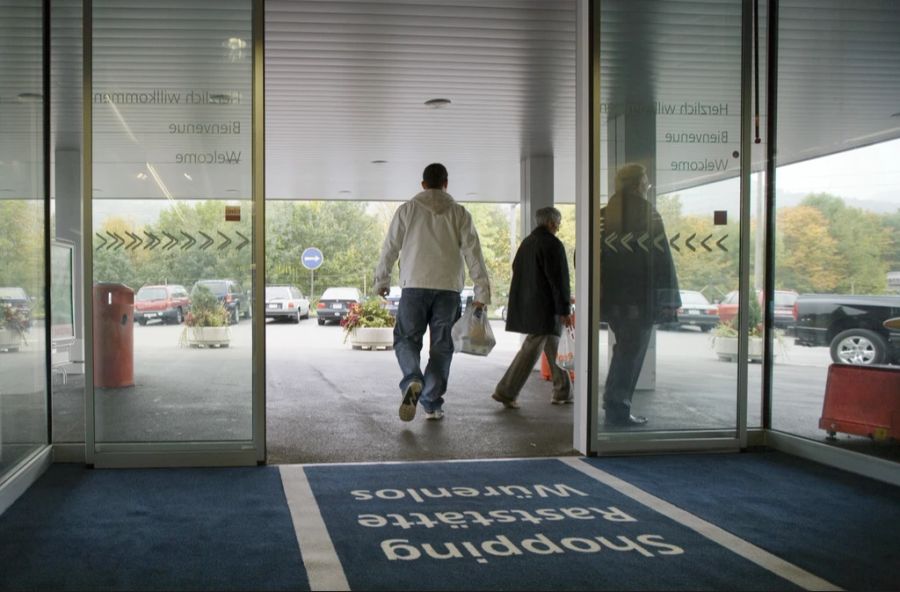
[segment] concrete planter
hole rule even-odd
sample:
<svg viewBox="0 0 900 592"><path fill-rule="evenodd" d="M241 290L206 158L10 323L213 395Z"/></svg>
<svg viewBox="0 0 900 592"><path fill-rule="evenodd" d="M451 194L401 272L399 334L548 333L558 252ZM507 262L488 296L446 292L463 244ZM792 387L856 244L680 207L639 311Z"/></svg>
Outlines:
<svg viewBox="0 0 900 592"><path fill-rule="evenodd" d="M231 336L230 328L226 326L220 327L185 327L182 334L182 343L192 347L229 347Z"/></svg>
<svg viewBox="0 0 900 592"><path fill-rule="evenodd" d="M353 349L365 349L372 350L377 349L388 350L393 348L393 327L385 327L383 328L357 328L352 331L349 337L349 340Z"/></svg>
<svg viewBox="0 0 900 592"><path fill-rule="evenodd" d="M725 337L717 336L713 338L714 342L714 351L720 360L735 362L738 357L738 337ZM758 337L750 337L748 345L748 357L751 362L761 362L763 355L763 347L762 338Z"/></svg>
<svg viewBox="0 0 900 592"><path fill-rule="evenodd" d="M18 351L20 347L24 344L24 337L20 332L3 328L5 329L0 329L0 350L5 350L11 352Z"/></svg>

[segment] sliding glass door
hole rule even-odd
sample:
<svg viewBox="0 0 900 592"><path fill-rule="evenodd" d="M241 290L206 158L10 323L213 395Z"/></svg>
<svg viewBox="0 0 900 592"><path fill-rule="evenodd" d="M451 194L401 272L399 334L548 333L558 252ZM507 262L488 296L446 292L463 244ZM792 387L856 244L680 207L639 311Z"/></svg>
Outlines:
<svg viewBox="0 0 900 592"><path fill-rule="evenodd" d="M171 5L97 0L86 5L87 76L90 155L85 213L91 264L84 300L93 304L89 430L89 453L97 465L250 464L261 458L262 436L255 398L263 395L255 389L253 311L256 297L253 162L253 3L249 0L192 0Z"/></svg>
<svg viewBox="0 0 900 592"><path fill-rule="evenodd" d="M594 4L594 91L595 149L593 254L599 258L599 307L591 312L598 330L592 334L598 387L593 418L595 445L597 451L738 447L747 417L745 399L748 363L756 354L741 344L740 312L760 317L757 299L747 297L747 250L748 166L741 134L746 119L744 96L750 89L744 76L749 55L743 45L747 2L728 0L701 3L606 0Z"/></svg>

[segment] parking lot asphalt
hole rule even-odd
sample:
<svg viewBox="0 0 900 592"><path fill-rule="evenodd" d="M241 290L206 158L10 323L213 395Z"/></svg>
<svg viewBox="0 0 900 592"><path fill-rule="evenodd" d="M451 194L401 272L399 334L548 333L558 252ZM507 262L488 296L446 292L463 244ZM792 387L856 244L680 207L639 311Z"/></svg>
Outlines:
<svg viewBox="0 0 900 592"><path fill-rule="evenodd" d="M535 371L520 396L521 410L505 410L489 396L518 349L519 335L505 332L501 321L492 321L498 344L488 357L454 356L443 422L429 422L420 417L407 424L397 419L400 375L393 352L356 350L343 341L343 330L337 325L318 326L314 317L298 324L267 322L267 449L270 462L326 462L551 456L572 453L573 406L550 406L550 385ZM244 440L250 438L252 377L251 322L247 320L231 327L231 342L228 348L196 349L181 343L182 326L152 324L134 329L134 387L96 389L96 430L100 442ZM650 417L646 430L728 429L735 424L737 364L716 359L708 334L687 330L657 332L656 389L635 393L634 412ZM826 435L818 428L829 358L827 348L798 348L785 339L778 347L774 375L773 416L775 429L823 441ZM42 418L34 392L37 379L12 361L40 358L21 352L0 355L0 377L8 389L3 395L4 438ZM54 441L80 441L83 437L83 385L75 375L66 386L56 385L53 398ZM749 365L749 426L760 425L761 364ZM839 435L836 445L889 457L898 457L897 446L872 443L867 439ZM599 356L604 368L607 361L607 334L602 330ZM9 426L16 406L28 421Z"/></svg>

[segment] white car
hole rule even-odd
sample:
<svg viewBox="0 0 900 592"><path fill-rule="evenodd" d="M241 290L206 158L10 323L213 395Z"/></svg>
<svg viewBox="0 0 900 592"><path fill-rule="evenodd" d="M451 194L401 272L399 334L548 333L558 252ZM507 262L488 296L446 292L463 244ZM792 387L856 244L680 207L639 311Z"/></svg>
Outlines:
<svg viewBox="0 0 900 592"><path fill-rule="evenodd" d="M297 287L289 285L270 285L265 288L265 317L275 319L285 319L298 324L301 319L309 319L310 302Z"/></svg>

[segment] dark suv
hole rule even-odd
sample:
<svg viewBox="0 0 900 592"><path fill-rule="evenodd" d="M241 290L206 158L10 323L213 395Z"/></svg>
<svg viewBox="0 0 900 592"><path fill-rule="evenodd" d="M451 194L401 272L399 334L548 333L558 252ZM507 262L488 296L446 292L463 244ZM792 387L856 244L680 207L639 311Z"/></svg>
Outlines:
<svg viewBox="0 0 900 592"><path fill-rule="evenodd" d="M210 290L217 299L227 310L230 324L237 324L241 317L250 319L250 301L248 296L241 287L240 283L235 280L229 279L214 279L210 280L200 280L195 283L191 292L192 298L199 286L203 286Z"/></svg>

